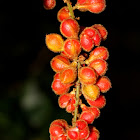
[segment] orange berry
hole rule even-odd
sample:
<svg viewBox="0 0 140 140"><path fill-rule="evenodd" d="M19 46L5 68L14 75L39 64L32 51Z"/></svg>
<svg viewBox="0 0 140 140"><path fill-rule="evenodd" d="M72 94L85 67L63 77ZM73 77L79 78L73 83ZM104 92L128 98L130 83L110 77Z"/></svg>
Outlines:
<svg viewBox="0 0 140 140"><path fill-rule="evenodd" d="M68 67L69 67L70 63L69 59L68 59L65 57L61 55L58 55L56 56L52 59L50 63L52 68L55 72L59 72Z"/></svg>
<svg viewBox="0 0 140 140"><path fill-rule="evenodd" d="M101 95L94 101L90 99L86 98L87 101L90 106L94 106L101 109L102 108L106 105L106 100L104 96L102 95Z"/></svg>
<svg viewBox="0 0 140 140"><path fill-rule="evenodd" d="M82 34L85 34L91 38L92 38L97 34L97 30L94 28L90 27L86 27L83 31Z"/></svg>
<svg viewBox="0 0 140 140"><path fill-rule="evenodd" d="M109 78L105 76L102 77L98 80L96 84L99 88L102 93L104 93L108 91L111 87L111 83Z"/></svg>
<svg viewBox="0 0 140 140"><path fill-rule="evenodd" d="M58 21L61 22L65 19L70 18L70 13L68 9L69 8L65 6L63 7L58 11L57 16Z"/></svg>
<svg viewBox="0 0 140 140"><path fill-rule="evenodd" d="M60 31L63 36L67 38L73 38L77 39L78 38L79 26L78 22L75 20L71 18L68 18L66 19L61 22L60 29Z"/></svg>
<svg viewBox="0 0 140 140"><path fill-rule="evenodd" d="M73 67L69 67L65 69L60 72L60 79L62 83L67 84L74 82L76 78L77 74L76 69Z"/></svg>
<svg viewBox="0 0 140 140"><path fill-rule="evenodd" d="M106 29L103 25L99 24L94 24L92 27L97 29L101 35L102 40L105 40L107 37L108 33Z"/></svg>
<svg viewBox="0 0 140 140"><path fill-rule="evenodd" d="M88 64L94 60L96 59L100 59L107 60L109 56L109 52L108 52L107 48L103 47L105 46L101 46L96 48L90 53L90 54L89 58L84 62L87 64Z"/></svg>
<svg viewBox="0 0 140 140"><path fill-rule="evenodd" d="M75 39L67 39L64 43L64 53L68 56L73 59L77 58L81 51L81 48L79 40Z"/></svg>
<svg viewBox="0 0 140 140"><path fill-rule="evenodd" d="M97 31L99 30L96 30L96 34L97 35L93 36L94 45L97 46L99 46L101 42L101 36L99 32Z"/></svg>
<svg viewBox="0 0 140 140"><path fill-rule="evenodd" d="M43 0L43 4L45 9L48 10L53 9L56 5L56 0Z"/></svg>
<svg viewBox="0 0 140 140"><path fill-rule="evenodd" d="M95 71L91 68L87 66L85 67L80 68L79 72L78 75L79 73L79 78L81 82L81 83L86 84L92 84L96 83L96 75Z"/></svg>
<svg viewBox="0 0 140 140"><path fill-rule="evenodd" d="M49 49L52 51L58 53L56 52L60 52L63 51L63 47L64 41L61 35L55 33L51 33L51 34L46 35L46 41L45 39L46 45L48 48Z"/></svg>
<svg viewBox="0 0 140 140"><path fill-rule="evenodd" d="M96 59L92 61L89 65L89 67L93 68L96 72L97 74L101 76L105 74L107 70L107 62L105 60L101 59Z"/></svg>
<svg viewBox="0 0 140 140"><path fill-rule="evenodd" d="M86 99L90 99L90 100L94 101L98 98L100 94L100 90L99 90L98 86L94 85L82 85L82 93Z"/></svg>

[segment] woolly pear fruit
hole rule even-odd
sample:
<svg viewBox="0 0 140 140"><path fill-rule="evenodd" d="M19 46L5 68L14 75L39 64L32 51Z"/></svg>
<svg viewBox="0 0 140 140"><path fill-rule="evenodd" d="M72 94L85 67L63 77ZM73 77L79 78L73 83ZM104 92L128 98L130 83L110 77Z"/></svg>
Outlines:
<svg viewBox="0 0 140 140"><path fill-rule="evenodd" d="M105 0L88 0L89 6L88 5L88 10L93 13L97 13L97 14L102 12L102 10L103 12L106 6L106 4Z"/></svg>
<svg viewBox="0 0 140 140"><path fill-rule="evenodd" d="M56 0L43 0L43 4L45 9L48 10L49 10L53 9L56 5Z"/></svg>
<svg viewBox="0 0 140 140"><path fill-rule="evenodd" d="M65 120L61 119L56 119L58 120L54 120L51 124L50 126L54 125L58 125L64 128L65 129L69 128L68 127L68 124Z"/></svg>
<svg viewBox="0 0 140 140"><path fill-rule="evenodd" d="M58 137L64 134L64 130L63 127L62 127L58 125L51 125L49 129L50 135L54 136L58 136Z"/></svg>
<svg viewBox="0 0 140 140"><path fill-rule="evenodd" d="M88 125L86 121L79 119L81 120L77 120L75 126L76 127L73 127L69 128L67 132L69 139L74 140L81 140L86 139L89 135L89 130Z"/></svg>
<svg viewBox="0 0 140 140"><path fill-rule="evenodd" d="M77 39L78 38L79 26L78 22L75 20L71 18L68 18L66 19L61 22L60 29L60 31L63 36L67 38L73 38Z"/></svg>
<svg viewBox="0 0 140 140"><path fill-rule="evenodd" d="M106 100L104 96L102 95L101 95L94 101L90 99L86 98L88 103L90 106L94 106L100 109L104 107L106 104Z"/></svg>
<svg viewBox="0 0 140 140"><path fill-rule="evenodd" d="M108 33L106 29L103 25L99 24L94 24L92 27L97 29L101 35L102 40L105 40L107 37Z"/></svg>
<svg viewBox="0 0 140 140"><path fill-rule="evenodd" d="M73 85L71 84L63 84L60 79L60 74L56 74L54 77L54 79L51 86L53 91L54 91L55 94L60 95L64 94L68 92L70 87Z"/></svg>
<svg viewBox="0 0 140 140"><path fill-rule="evenodd" d="M49 49L52 51L57 53L63 51L63 47L64 41L61 35L55 33L51 33L51 34L46 35L46 40L45 38L46 45L48 48Z"/></svg>
<svg viewBox="0 0 140 140"><path fill-rule="evenodd" d="M93 38L94 44L95 46L99 46L101 42L101 36L99 32L98 31L97 29L96 34Z"/></svg>
<svg viewBox="0 0 140 140"><path fill-rule="evenodd" d="M77 58L81 51L81 48L79 40L75 39L67 39L64 43L64 53L68 55L69 57L73 59Z"/></svg>
<svg viewBox="0 0 140 140"><path fill-rule="evenodd" d="M85 67L80 68L79 73L79 78L81 82L81 83L86 84L95 84L96 82L96 75L95 71L91 68L87 66Z"/></svg>
<svg viewBox="0 0 140 140"><path fill-rule="evenodd" d="M69 59L68 59L65 57L61 55L58 55L56 56L52 59L50 63L52 68L55 72L59 72L68 67L69 67L70 63Z"/></svg>
<svg viewBox="0 0 140 140"><path fill-rule="evenodd" d="M65 19L70 18L70 14L68 9L69 8L65 6L63 7L58 11L57 16L58 21L61 22Z"/></svg>
<svg viewBox="0 0 140 140"><path fill-rule="evenodd" d="M94 28L90 27L86 27L83 31L82 34L85 34L91 38L92 38L97 34L97 30Z"/></svg>
<svg viewBox="0 0 140 140"><path fill-rule="evenodd" d="M105 76L102 77L98 80L96 84L99 88L102 93L104 93L108 91L111 87L111 83L109 78Z"/></svg>
<svg viewBox="0 0 140 140"><path fill-rule="evenodd" d="M108 65L106 61L102 59L96 59L92 61L89 65L89 67L93 68L96 72L97 74L101 76L105 74L107 70L107 65Z"/></svg>
<svg viewBox="0 0 140 140"><path fill-rule="evenodd" d="M76 69L73 67L69 67L65 69L60 72L60 79L63 84L68 84L74 82L76 78L77 74Z"/></svg>
<svg viewBox="0 0 140 140"><path fill-rule="evenodd" d="M88 52L91 51L94 46L94 42L92 38L91 38L85 34L83 34L80 36L80 40L81 46L83 49L84 50Z"/></svg>
<svg viewBox="0 0 140 140"><path fill-rule="evenodd" d="M81 105L82 111L82 112L80 116L80 120L81 119L85 120L88 124L92 124L96 117L97 118L98 118L100 114L100 110L96 107L87 107L87 106L83 104Z"/></svg>
<svg viewBox="0 0 140 140"><path fill-rule="evenodd" d="M101 46L96 48L90 53L90 54L89 58L84 62L87 64L88 64L94 60L96 59L100 59L107 60L109 56L109 52L108 52L107 48L103 47L105 46Z"/></svg>
<svg viewBox="0 0 140 140"><path fill-rule="evenodd" d="M90 132L89 137L86 139L84 140L98 140L99 138L100 133L99 132L95 127L91 126L89 126Z"/></svg>
<svg viewBox="0 0 140 140"><path fill-rule="evenodd" d="M99 97L100 91L98 87L99 86L93 85L82 85L82 92L85 98L90 100L94 101Z"/></svg>

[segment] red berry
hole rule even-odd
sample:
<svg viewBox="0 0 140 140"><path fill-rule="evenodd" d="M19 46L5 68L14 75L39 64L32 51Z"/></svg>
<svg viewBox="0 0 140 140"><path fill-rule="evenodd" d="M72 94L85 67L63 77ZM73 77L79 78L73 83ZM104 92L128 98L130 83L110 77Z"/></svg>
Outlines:
<svg viewBox="0 0 140 140"><path fill-rule="evenodd" d="M77 4L83 4L87 2L87 0L77 0Z"/></svg>
<svg viewBox="0 0 140 140"><path fill-rule="evenodd" d="M61 55L58 55L56 56L52 59L50 63L52 68L55 72L59 72L66 68L70 65L70 63L69 59L68 59L65 57Z"/></svg>
<svg viewBox="0 0 140 140"><path fill-rule="evenodd" d="M69 128L67 134L69 138L69 139L74 140L79 140L79 129L76 127L72 128Z"/></svg>
<svg viewBox="0 0 140 140"><path fill-rule="evenodd" d="M91 38L92 38L97 34L97 30L94 28L90 27L86 27L83 31L82 34L85 34Z"/></svg>
<svg viewBox="0 0 140 140"><path fill-rule="evenodd" d="M43 4L45 9L48 10L53 9L56 5L56 0L43 0Z"/></svg>
<svg viewBox="0 0 140 140"><path fill-rule="evenodd" d="M104 93L108 91L111 87L111 83L109 78L105 76L102 77L98 80L96 84L99 88L102 93Z"/></svg>
<svg viewBox="0 0 140 140"><path fill-rule="evenodd" d="M57 16L58 21L61 22L65 19L70 18L70 13L68 9L69 8L65 6L63 7L58 11Z"/></svg>
<svg viewBox="0 0 140 140"><path fill-rule="evenodd" d="M50 134L50 135L55 136L60 136L64 134L64 132L63 127L62 127L58 125L51 125L49 130Z"/></svg>
<svg viewBox="0 0 140 140"><path fill-rule="evenodd" d="M103 25L99 24L94 24L92 27L97 29L101 35L102 40L105 40L107 37L108 33L106 29Z"/></svg>
<svg viewBox="0 0 140 140"><path fill-rule="evenodd" d="M65 69L60 72L60 79L62 83L67 84L74 82L76 78L77 74L77 72L75 68L73 67L69 67Z"/></svg>
<svg viewBox="0 0 140 140"><path fill-rule="evenodd" d="M87 101L90 106L94 106L101 109L102 108L105 106L106 102L106 100L104 96L102 95L101 95L94 101L90 99L86 98Z"/></svg>
<svg viewBox="0 0 140 140"><path fill-rule="evenodd" d="M88 138L84 140L98 140L99 138L99 132L95 127L91 126L89 127L90 129L90 133Z"/></svg>
<svg viewBox="0 0 140 140"><path fill-rule="evenodd" d="M96 59L92 61L89 65L89 67L93 68L96 72L97 74L101 76L105 74L107 70L107 62L105 60L101 59Z"/></svg>
<svg viewBox="0 0 140 140"><path fill-rule="evenodd" d="M85 61L86 63L87 64L88 64L94 60L96 59L100 59L107 60L109 56L109 52L108 52L107 48L103 47L105 46L102 46L95 48L90 54L89 58Z"/></svg>
<svg viewBox="0 0 140 140"><path fill-rule="evenodd" d="M66 108L69 103L70 99L70 98L69 94L64 94L60 96L58 100L59 106L62 108Z"/></svg>
<svg viewBox="0 0 140 140"><path fill-rule="evenodd" d="M81 69L80 67L79 74L79 78L81 82L81 83L86 84L94 84L96 81L96 74L94 70L92 68L88 67L82 67Z"/></svg>
<svg viewBox="0 0 140 140"><path fill-rule="evenodd" d="M63 33L63 37L64 36L67 38L73 38L77 39L78 38L79 26L78 22L75 20L71 18L68 18L64 20L61 22L60 29L62 35Z"/></svg>
<svg viewBox="0 0 140 140"><path fill-rule="evenodd" d="M61 35L53 33L51 34L46 35L46 40L45 41L48 48L49 49L52 51L58 53L56 52L60 52L63 51L63 47L64 41Z"/></svg>
<svg viewBox="0 0 140 140"><path fill-rule="evenodd" d="M73 59L76 59L80 53L81 52L81 48L79 40L75 39L67 39L64 43L64 53L68 56Z"/></svg>
<svg viewBox="0 0 140 140"><path fill-rule="evenodd" d="M60 95L61 95L68 92L71 85L72 86L71 84L63 84L60 79L60 75L56 75L58 76L54 76L58 78L55 78L53 82L52 83L52 88L55 93L55 94Z"/></svg>
<svg viewBox="0 0 140 140"><path fill-rule="evenodd" d="M88 52L91 51L94 46L94 42L92 38L91 38L85 34L83 34L80 36L80 40L81 46L83 49L84 50Z"/></svg>
<svg viewBox="0 0 140 140"><path fill-rule="evenodd" d="M82 93L86 99L88 99L92 101L94 101L98 98L100 94L100 90L99 90L98 86L94 85L82 85Z"/></svg>
<svg viewBox="0 0 140 140"><path fill-rule="evenodd" d="M101 42L101 37L100 33L96 30L96 34L93 38L93 39L95 46L99 46Z"/></svg>

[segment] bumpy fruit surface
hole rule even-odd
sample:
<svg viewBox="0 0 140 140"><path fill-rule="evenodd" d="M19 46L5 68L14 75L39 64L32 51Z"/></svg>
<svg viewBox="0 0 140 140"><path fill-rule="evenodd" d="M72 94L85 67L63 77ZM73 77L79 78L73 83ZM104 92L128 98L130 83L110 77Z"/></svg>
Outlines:
<svg viewBox="0 0 140 140"><path fill-rule="evenodd" d="M56 0L43 0L43 4L45 9L48 10L49 10L53 9L56 5Z"/></svg>
<svg viewBox="0 0 140 140"><path fill-rule="evenodd" d="M63 7L58 11L57 16L58 21L61 22L65 19L70 18L70 13L68 9L69 8L65 6Z"/></svg>
<svg viewBox="0 0 140 140"><path fill-rule="evenodd" d="M90 106L94 106L100 109L104 107L106 104L106 100L104 96L102 95L101 95L94 101L90 99L86 98L88 103Z"/></svg>
<svg viewBox="0 0 140 140"><path fill-rule="evenodd" d="M74 140L81 140L86 139L89 135L89 130L87 122L83 120L77 120L76 122L76 126L74 127L69 128L67 132L69 139Z"/></svg>
<svg viewBox="0 0 140 140"><path fill-rule="evenodd" d="M98 98L100 94L100 90L99 90L98 86L94 85L82 85L82 92L85 98L90 100L94 101Z"/></svg>
<svg viewBox="0 0 140 140"><path fill-rule="evenodd" d="M105 74L107 70L107 62L105 60L101 59L96 59L92 61L89 65L89 67L93 68L96 72L97 74L101 76Z"/></svg>
<svg viewBox="0 0 140 140"><path fill-rule="evenodd" d="M107 60L109 56L109 52L108 52L107 48L103 47L105 46L102 46L95 48L90 54L89 58L85 61L86 63L87 64L88 64L94 60L96 59L100 59Z"/></svg>
<svg viewBox="0 0 140 140"><path fill-rule="evenodd" d="M69 19L66 19L61 22L60 29L61 34L67 38L76 38L77 39L78 38L79 26L78 22L75 20L71 18L67 18Z"/></svg>
<svg viewBox="0 0 140 140"><path fill-rule="evenodd" d="M98 80L96 84L99 88L102 93L104 93L108 91L111 87L111 83L109 78L105 76L102 77Z"/></svg>
<svg viewBox="0 0 140 140"><path fill-rule="evenodd" d="M105 40L107 37L108 33L106 29L103 25L99 24L94 24L92 27L97 29L101 35L102 40Z"/></svg>
<svg viewBox="0 0 140 140"><path fill-rule="evenodd" d="M76 59L77 58L81 51L81 47L80 42L76 39L67 39L64 43L64 53L68 56L73 59Z"/></svg>
<svg viewBox="0 0 140 140"><path fill-rule="evenodd" d="M72 86L71 84L63 84L60 79L60 74L56 74L54 77L54 79L52 83L52 90L53 90L55 94L60 95L61 95L68 92L71 85Z"/></svg>
<svg viewBox="0 0 140 140"><path fill-rule="evenodd" d="M96 30L96 34L93 38L93 39L95 46L99 46L101 42L101 36L99 32L97 31Z"/></svg>
<svg viewBox="0 0 140 140"><path fill-rule="evenodd" d="M49 49L52 51L58 53L56 52L60 52L63 51L63 47L64 41L61 35L54 33L46 35L46 40L45 41L48 48Z"/></svg>
<svg viewBox="0 0 140 140"><path fill-rule="evenodd" d="M59 72L68 67L69 67L70 63L69 59L68 59L65 57L61 55L58 55L56 56L52 59L50 63L52 68L55 72Z"/></svg>
<svg viewBox="0 0 140 140"><path fill-rule="evenodd" d="M94 127L93 126L89 126L90 130L90 133L88 138L84 140L98 140L99 138L99 134L100 134L98 130Z"/></svg>
<svg viewBox="0 0 140 140"><path fill-rule="evenodd" d="M84 67L80 68L79 73L79 78L81 82L81 83L86 84L92 84L96 83L96 75L95 71L91 68L87 66L88 67Z"/></svg>

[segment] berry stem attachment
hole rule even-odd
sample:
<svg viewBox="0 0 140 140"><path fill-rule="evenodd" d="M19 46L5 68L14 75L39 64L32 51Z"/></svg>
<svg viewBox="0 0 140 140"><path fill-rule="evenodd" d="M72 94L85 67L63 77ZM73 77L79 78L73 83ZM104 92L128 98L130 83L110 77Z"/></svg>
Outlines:
<svg viewBox="0 0 140 140"><path fill-rule="evenodd" d="M68 3L67 4L71 17L72 18L74 19L75 18L72 5L71 4L70 0L64 0L64 3Z"/></svg>
<svg viewBox="0 0 140 140"><path fill-rule="evenodd" d="M80 82L79 77L76 83L76 99L75 108L73 122L74 127L75 125L77 120L78 112L79 100L80 102L79 98L80 92ZM80 61L78 61L78 66L77 67L79 72L80 65Z"/></svg>

